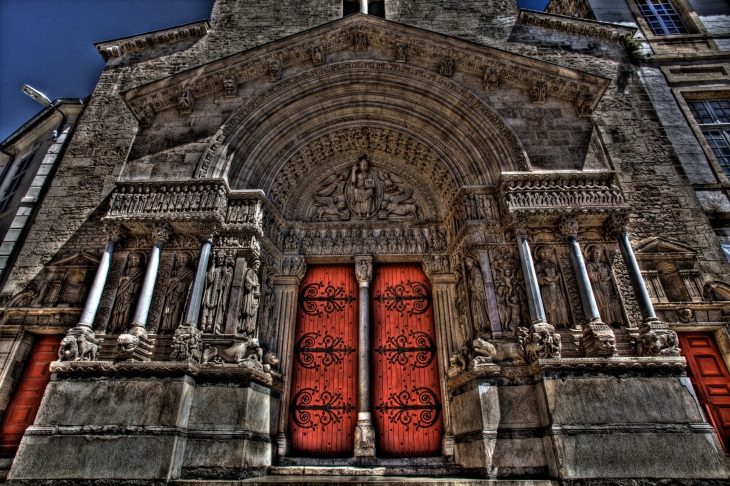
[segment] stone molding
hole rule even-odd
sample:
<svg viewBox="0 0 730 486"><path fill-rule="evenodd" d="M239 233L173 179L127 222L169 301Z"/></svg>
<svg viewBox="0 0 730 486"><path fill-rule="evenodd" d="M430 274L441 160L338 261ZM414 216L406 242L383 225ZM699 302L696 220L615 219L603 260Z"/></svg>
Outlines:
<svg viewBox="0 0 730 486"><path fill-rule="evenodd" d="M580 19L553 14L549 14L537 12L521 10L519 14L518 18L523 24L546 28L568 33L600 38L617 43L622 43L628 38L632 38L636 32L637 28Z"/></svg>
<svg viewBox="0 0 730 486"><path fill-rule="evenodd" d="M161 30L141 35L128 37L94 44L97 50L101 55L105 61L122 56L126 53L148 49L160 45L174 43L182 40L206 36L211 26L208 21L201 21L173 28Z"/></svg>
<svg viewBox="0 0 730 486"><path fill-rule="evenodd" d="M126 92L124 97L139 120L142 110L149 105L156 112L176 106L182 92L188 89L195 98L225 89L224 80L233 78L238 83L270 75L270 63L278 61L283 68L307 61L315 65L313 53L319 49L321 64L325 64L327 55L340 50L352 49L357 36L367 36L369 48L376 47L392 52L394 62L402 62L401 50L407 59L418 58L432 59L437 73L443 58L451 58L453 69L475 74L481 79L486 68L496 70L500 79L530 90L535 81L546 83L548 95L575 102L580 93L589 94L593 109L608 83L608 79L571 70L540 61L464 41L458 41L436 33L427 33L404 26L394 27L379 19L360 16L342 20L278 41L283 48L249 51L226 61L210 63L208 69L185 72ZM399 49L399 45L406 45L405 49Z"/></svg>

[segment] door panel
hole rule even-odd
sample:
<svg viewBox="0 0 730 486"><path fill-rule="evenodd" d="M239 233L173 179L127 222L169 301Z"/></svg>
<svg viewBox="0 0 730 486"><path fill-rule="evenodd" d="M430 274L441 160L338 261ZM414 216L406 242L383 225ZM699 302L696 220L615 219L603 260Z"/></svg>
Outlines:
<svg viewBox="0 0 730 486"><path fill-rule="evenodd" d="M407 457L440 455L443 427L437 353L430 285L419 264L394 264L375 267L371 285L373 338L373 403L378 455L385 457Z"/></svg>
<svg viewBox="0 0 730 486"><path fill-rule="evenodd" d="M679 333L679 343L682 354L687 359L688 367L688 374L694 387L701 406L707 418L716 430L726 452L730 452L730 374L710 333Z"/></svg>
<svg viewBox="0 0 730 486"><path fill-rule="evenodd" d="M353 266L311 266L301 284L299 296L295 339L289 424L292 455L301 455L327 457L343 457L352 455L354 447L353 435L356 422L357 376L357 305L358 287Z"/></svg>
<svg viewBox="0 0 730 486"><path fill-rule="evenodd" d="M49 363L58 358L58 353L60 342L63 336L57 335L41 336L33 347L21 377L4 415L0 431L0 457L14 457L25 430L33 423L39 407L46 387L50 379Z"/></svg>

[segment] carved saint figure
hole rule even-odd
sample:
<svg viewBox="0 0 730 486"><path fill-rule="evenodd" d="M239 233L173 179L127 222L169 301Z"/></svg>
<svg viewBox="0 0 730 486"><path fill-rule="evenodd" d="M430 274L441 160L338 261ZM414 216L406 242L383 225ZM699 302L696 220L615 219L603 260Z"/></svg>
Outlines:
<svg viewBox="0 0 730 486"><path fill-rule="evenodd" d="M588 246L586 253L588 257L586 264L586 268L594 295L602 320L608 324L619 324L622 322L621 313L618 296L615 291L611 276L611 267L605 262L603 253L597 245Z"/></svg>
<svg viewBox="0 0 730 486"><path fill-rule="evenodd" d="M350 205L353 211L359 218L364 219L372 217L377 209L376 178L372 171L370 170L367 155L363 155L352 168L350 177L351 195Z"/></svg>
<svg viewBox="0 0 730 486"><path fill-rule="evenodd" d="M407 44L401 43L397 43L396 46L396 57L395 61L398 62L406 62L407 58L407 54L406 50L407 48Z"/></svg>
<svg viewBox="0 0 730 486"><path fill-rule="evenodd" d="M468 276L469 295L470 299L473 326L476 336L491 330L491 325L489 321L487 310L487 299L483 276L478 264L471 258L466 258L466 265Z"/></svg>
<svg viewBox="0 0 730 486"><path fill-rule="evenodd" d="M356 32L354 40L354 49L357 51L363 51L367 50L367 35L363 32Z"/></svg>
<svg viewBox="0 0 730 486"><path fill-rule="evenodd" d="M165 302L160 332L170 331L174 331L181 323L187 298L191 284L195 276L195 269L191 266L192 260L192 255L188 252L180 252L176 254L176 267L169 279L165 297Z"/></svg>
<svg viewBox="0 0 730 486"><path fill-rule="evenodd" d="M231 257L226 255L225 250L220 250L217 255L213 264L206 274L206 278L204 294L201 324L201 328L204 332L220 334L224 331L225 314L233 275L233 262Z"/></svg>
<svg viewBox="0 0 730 486"><path fill-rule="evenodd" d="M138 293L140 289L145 270L143 254L138 253L133 253L129 255L127 267L118 287L115 304L108 332L113 333L119 331L125 331L129 323L134 304L136 303Z"/></svg>
<svg viewBox="0 0 730 486"><path fill-rule="evenodd" d="M249 337L254 337L256 329L256 322L258 313L260 293L260 286L258 276L258 271L260 267L260 261L257 259L253 259L250 267L246 270L243 281L243 294L238 332L244 334Z"/></svg>
<svg viewBox="0 0 730 486"><path fill-rule="evenodd" d="M546 246L541 246L536 249L537 262L535 268L547 321L554 326L567 327L569 322L568 318L566 301L560 284L561 278L558 267L551 259L551 250Z"/></svg>

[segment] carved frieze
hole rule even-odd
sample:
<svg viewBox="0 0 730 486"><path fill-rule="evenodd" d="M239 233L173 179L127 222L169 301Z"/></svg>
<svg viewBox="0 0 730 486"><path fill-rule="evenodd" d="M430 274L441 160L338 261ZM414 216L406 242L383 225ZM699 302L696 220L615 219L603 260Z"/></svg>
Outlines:
<svg viewBox="0 0 730 486"><path fill-rule="evenodd" d="M538 27L547 28L567 33L599 38L618 43L623 43L627 37L631 38L636 31L636 27L628 27L587 21L583 18L577 19L521 10L518 18L526 25L533 25Z"/></svg>

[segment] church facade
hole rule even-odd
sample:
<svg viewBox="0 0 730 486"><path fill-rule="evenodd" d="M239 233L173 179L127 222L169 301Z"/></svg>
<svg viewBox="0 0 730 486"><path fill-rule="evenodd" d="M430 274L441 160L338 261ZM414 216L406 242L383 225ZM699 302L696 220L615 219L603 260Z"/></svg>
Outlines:
<svg viewBox="0 0 730 486"><path fill-rule="evenodd" d="M555 14L519 10L516 1L306 1L252 2L217 0L210 20L95 45L108 64L85 108L2 290L5 307L0 330L0 406L4 411L0 443L10 484L96 484L159 484L220 479L301 484L345 476L451 478L453 484L478 478L557 484L616 484L678 480L686 484L721 484L729 479L725 452L730 451L730 339L730 264L722 251L721 217L703 204L701 191L724 192L725 179L712 186L695 184L653 93L640 73L636 26L586 19L589 2L551 2ZM724 56L719 42L709 58L722 68Z"/></svg>

